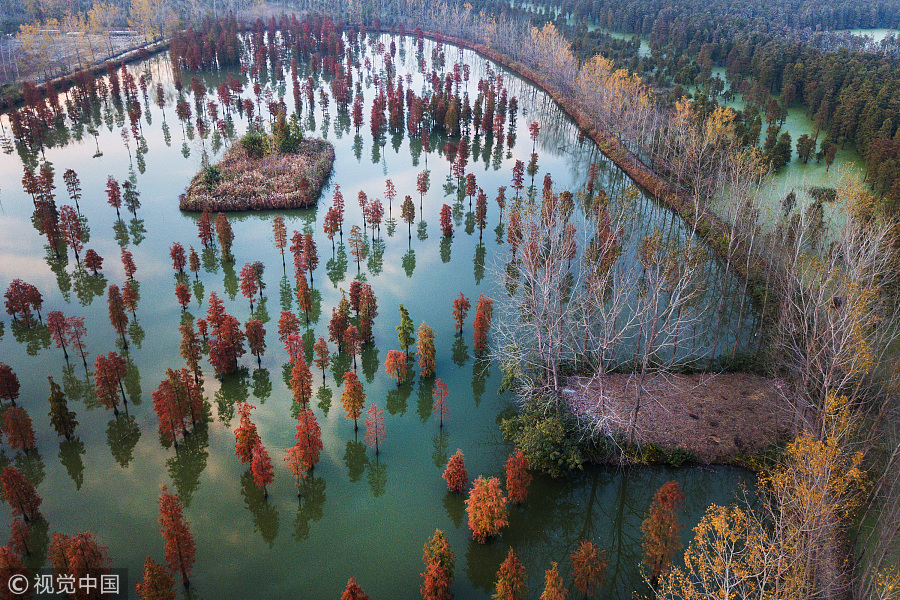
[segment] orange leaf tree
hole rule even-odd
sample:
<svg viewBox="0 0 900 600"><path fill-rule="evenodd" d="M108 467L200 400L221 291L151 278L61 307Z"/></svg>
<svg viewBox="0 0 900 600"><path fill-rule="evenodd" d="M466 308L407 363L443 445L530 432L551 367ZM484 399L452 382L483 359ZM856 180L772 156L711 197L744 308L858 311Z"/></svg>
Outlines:
<svg viewBox="0 0 900 600"><path fill-rule="evenodd" d="M417 350L419 358L418 362L422 378L432 377L436 370L436 366L434 338L434 333L431 327L423 322L418 329L417 336Z"/></svg>
<svg viewBox="0 0 900 600"><path fill-rule="evenodd" d="M157 563L152 558L147 557L145 563L145 567L143 575L143 580L136 585L136 590L139 597L144 600L175 600L176 595L173 589L174 581L165 568Z"/></svg>
<svg viewBox="0 0 900 600"><path fill-rule="evenodd" d="M344 383L341 398L342 405L346 413L346 418L354 420L354 431L358 430L358 419L362 412L362 408L366 397L362 385L357 376L356 371L348 371L344 373L343 379Z"/></svg>
<svg viewBox="0 0 900 600"><path fill-rule="evenodd" d="M531 477L527 470L529 467L528 461L523 452L519 450L509 456L505 463L506 481L506 486L509 499L513 504L519 504L527 498L528 488L531 481Z"/></svg>
<svg viewBox="0 0 900 600"><path fill-rule="evenodd" d="M5 500L10 507L14 517L20 515L28 522L42 517L39 510L42 500L37 494L33 485L15 467L4 467L0 475L0 482Z"/></svg>
<svg viewBox="0 0 900 600"><path fill-rule="evenodd" d="M386 371L392 378L396 380L398 388L405 381L408 375L408 364L407 359L403 352L396 350L390 350L387 355L385 362Z"/></svg>
<svg viewBox="0 0 900 600"><path fill-rule="evenodd" d="M510 548L507 556L501 565L497 575L495 594L491 597L495 600L525 600L527 593L525 568L523 564L514 553L512 548Z"/></svg>
<svg viewBox="0 0 900 600"><path fill-rule="evenodd" d="M491 537L498 535L501 529L508 524L507 500L503 495L499 479L492 477L486 479L481 475L473 482L473 486L466 501L466 509L469 521L469 525L473 533L473 538L480 543L484 543Z"/></svg>
<svg viewBox="0 0 900 600"><path fill-rule="evenodd" d="M443 425L443 420L449 413L449 409L446 400L449 392L446 383L445 385L439 377L436 381L433 393L433 414L439 417L440 429Z"/></svg>
<svg viewBox="0 0 900 600"><path fill-rule="evenodd" d="M196 548L188 523L184 518L182 512L182 504L177 494L169 493L167 487L163 486L159 500L160 514L158 521L161 533L165 541L165 559L172 573L181 572L183 586L187 589L190 584L189 577L195 561Z"/></svg>
<svg viewBox="0 0 900 600"><path fill-rule="evenodd" d="M457 331L461 334L464 320L471 306L470 301L460 292L459 296L456 297L453 302L453 309L452 313Z"/></svg>
<svg viewBox="0 0 900 600"><path fill-rule="evenodd" d="M551 568L545 571L545 588L539 600L567 600L568 592L564 585L558 570L558 563L553 562Z"/></svg>
<svg viewBox="0 0 900 600"><path fill-rule="evenodd" d="M385 429L383 411L373 402L368 411L368 416L365 423L367 431L365 438L366 443L371 447L374 447L378 456L379 452L379 445L384 442L386 436Z"/></svg>
<svg viewBox="0 0 900 600"><path fill-rule="evenodd" d="M474 347L476 352L484 352L487 348L487 336L490 329L493 309L493 301L481 293L477 303L475 316L473 324L474 330Z"/></svg>
<svg viewBox="0 0 900 600"><path fill-rule="evenodd" d="M680 525L677 514L684 502L685 498L677 482L671 481L661 486L656 493L647 517L642 523L641 528L643 535L643 548L644 556L641 564L647 571L652 586L656 586L660 577L666 573L671 566L673 556L682 546L679 536Z"/></svg>
<svg viewBox="0 0 900 600"><path fill-rule="evenodd" d="M450 459L442 476L447 481L448 491L460 493L464 491L468 482L468 476L464 461L464 457L462 452L459 448L456 453Z"/></svg>
<svg viewBox="0 0 900 600"><path fill-rule="evenodd" d="M356 582L355 577L351 577L348 581L347 586L341 596L341 600L369 600L369 595L363 591L363 590Z"/></svg>
<svg viewBox="0 0 900 600"><path fill-rule="evenodd" d="M253 450L251 465L251 472L255 482L258 486L263 488L265 498L268 498L267 488L274 480L274 469L269 454L262 443L258 443Z"/></svg>
<svg viewBox="0 0 900 600"><path fill-rule="evenodd" d="M242 463L248 463L252 461L253 451L256 445L260 443L260 439L258 434L256 425L250 421L250 411L256 407L247 403L239 403L237 408L240 416L239 426L235 430L235 435L236 445L235 454L239 456Z"/></svg>
<svg viewBox="0 0 900 600"><path fill-rule="evenodd" d="M577 590L586 596L594 596L603 584L607 564L594 543L582 540L571 556L574 584Z"/></svg>

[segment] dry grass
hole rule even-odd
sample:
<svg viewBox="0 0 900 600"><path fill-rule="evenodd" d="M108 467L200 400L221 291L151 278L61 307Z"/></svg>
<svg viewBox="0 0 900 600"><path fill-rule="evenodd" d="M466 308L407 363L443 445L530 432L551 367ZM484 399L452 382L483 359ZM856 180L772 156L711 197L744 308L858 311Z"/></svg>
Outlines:
<svg viewBox="0 0 900 600"><path fill-rule="evenodd" d="M752 454L760 451L786 434L790 428L789 417L780 400L779 380L742 373L721 374L655 375L647 378L636 428L636 439L640 442L652 442L666 449L683 449L691 451L701 462L708 463L723 461L741 454ZM568 385L570 406L579 417L593 423L605 433L626 432L636 393L637 375L611 374L601 379L569 378Z"/></svg>

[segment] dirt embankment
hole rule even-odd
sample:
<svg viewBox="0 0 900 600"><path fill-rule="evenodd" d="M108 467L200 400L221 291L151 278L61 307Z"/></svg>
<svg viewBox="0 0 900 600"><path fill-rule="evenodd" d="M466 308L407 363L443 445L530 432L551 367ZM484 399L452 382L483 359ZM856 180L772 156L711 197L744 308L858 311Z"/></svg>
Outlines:
<svg viewBox="0 0 900 600"><path fill-rule="evenodd" d="M645 379L641 405L636 424L636 441L652 442L664 448L689 450L703 463L726 462L741 454L755 454L789 433L791 422L779 389L782 384L779 380L742 373L666 375L649 376ZM638 374L613 374L600 378L569 378L566 396L572 411L604 433L626 432L637 394Z"/></svg>

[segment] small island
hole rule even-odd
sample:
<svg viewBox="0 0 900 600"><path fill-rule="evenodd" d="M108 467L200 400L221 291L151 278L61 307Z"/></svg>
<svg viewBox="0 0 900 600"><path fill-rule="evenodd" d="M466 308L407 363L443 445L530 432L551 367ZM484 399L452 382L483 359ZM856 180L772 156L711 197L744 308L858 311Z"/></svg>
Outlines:
<svg viewBox="0 0 900 600"><path fill-rule="evenodd" d="M180 209L184 211L201 211L205 209L214 212L287 209L304 208L315 204L331 172L335 156L333 145L324 139L305 139L294 117L286 119L280 114L270 133L259 130L251 130L229 148L217 164L204 167L194 176L185 193L180 198Z"/></svg>

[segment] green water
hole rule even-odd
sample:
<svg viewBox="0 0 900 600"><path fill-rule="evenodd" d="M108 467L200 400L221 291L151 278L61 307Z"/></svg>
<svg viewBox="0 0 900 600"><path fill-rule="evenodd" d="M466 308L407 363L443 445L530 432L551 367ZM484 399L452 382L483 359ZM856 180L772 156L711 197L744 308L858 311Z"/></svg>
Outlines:
<svg viewBox="0 0 900 600"><path fill-rule="evenodd" d="M499 475L510 449L497 429L499 415L513 406L513 396L499 393L500 375L496 364L473 355L471 314L461 337L454 336L450 302L461 290L474 301L481 292L497 298L503 291L491 274L508 260L507 246L494 230L501 220L494 198L498 185L509 185L514 160L530 157L529 121L540 121L540 174L551 171L558 189L583 187L590 162L601 162L601 184L614 195L628 183L622 173L597 153L543 93L505 72L505 84L520 102L516 144L499 152L483 147L469 167L489 197L489 223L481 243L466 202L457 205L457 232L450 244L442 243L438 220L440 205L456 201L443 188L450 164L434 151L428 158L432 184L409 240L402 220L391 237L382 225L381 257L362 265L361 276L371 283L379 300L374 343L364 348L359 364L367 399L385 409L387 439L377 459L340 407L340 376L349 363L314 373L314 410L323 432L324 451L299 503L292 477L283 464L283 449L294 444L290 393L283 376L288 357L276 335L279 311L298 308L271 235L274 213L230 214L235 234L234 265L207 256L188 311L203 317L212 290L242 323L251 317L248 302L237 290L237 274L244 262L265 262L266 298L255 314L266 322L268 347L259 369L250 354L243 356L241 371L220 381L203 359L205 395L211 403L210 420L176 450L160 443L150 397L169 367L183 366L178 351L181 312L174 297L175 276L167 250L174 241L200 249L194 215L179 213L176 200L207 155L213 161L223 151L213 138L185 137L174 111L175 90L164 55L129 68L163 83L168 93L165 115L152 103L145 104L142 125L148 152L138 159L133 139L127 151L119 131L129 121L111 105L98 108L97 141L84 129L60 133L67 138L45 153L56 172L57 204L67 203L61 172L72 167L80 176L91 247L105 258L102 282L77 274L74 260L54 262L31 221L32 203L21 187L22 157L13 152L0 156L0 287L19 276L38 287L44 296L43 315L51 310L86 317L88 360L117 347L117 336L109 323L103 285L125 283L119 245L134 252L141 297L128 358L129 416L115 417L97 406L86 371L70 350L71 364L35 330L22 330L6 319L0 353L22 382L20 402L34 419L38 450L25 456L5 449L3 461L20 466L37 485L49 531L70 534L92 529L117 566L129 569L132 591L147 555L162 563L164 547L157 523L159 487L166 484L180 494L197 546L190 598L337 598L351 575L376 599L419 598L422 545L436 527L445 530L458 559L453 592L460 599L489 597L497 569L510 544L527 565L532 599L539 596L544 570L555 560L570 582L568 557L582 537L598 542L610 561L605 598L626 598L643 585L638 574L641 523L656 489L671 478L679 481L686 494L684 541L708 504L729 502L753 477L740 470L717 468L619 470L593 467L560 481L536 476L526 505L511 511L511 526L487 546L472 543L461 496L448 495L440 475L448 457L462 448L470 475ZM386 177L393 179L400 199L409 194L419 203L414 184L426 157L415 158L405 137L387 137L385 146L375 147L367 128L373 81L363 79L367 119L358 139L331 102L330 119L319 109L306 127L333 141L337 156L330 185L317 209L284 211L289 230L313 229L321 262L314 276L322 315L303 332L307 341L326 335L329 314L357 271L346 247L333 254L321 226L334 186L340 184L346 200L345 234L361 220L356 191L383 198ZM385 354L397 347L398 304L404 303L416 325L425 320L436 332L437 374L449 387L450 416L442 431L431 414L433 381L416 379L398 389L383 369ZM268 502L234 453L235 402L246 400L258 407L251 416L276 465ZM47 374L63 385L79 420L76 442L60 443L49 424ZM125 214L121 223L105 199L107 176L135 179L143 205L136 220ZM682 234L683 227L651 202L641 198L635 219ZM471 64L470 94L486 71L487 60L447 47L447 65L458 59ZM423 87L410 40L396 62L399 73L411 72L414 90ZM730 301L722 330L737 330ZM710 291L736 297L738 284L727 279L727 290ZM741 339L752 338L752 319L746 319ZM242 134L247 122L236 117L235 129ZM399 221L399 201L391 210ZM219 79L207 74L208 87Z"/></svg>

